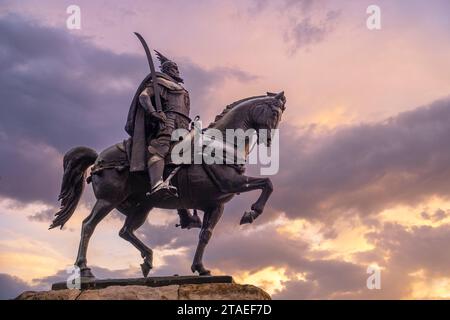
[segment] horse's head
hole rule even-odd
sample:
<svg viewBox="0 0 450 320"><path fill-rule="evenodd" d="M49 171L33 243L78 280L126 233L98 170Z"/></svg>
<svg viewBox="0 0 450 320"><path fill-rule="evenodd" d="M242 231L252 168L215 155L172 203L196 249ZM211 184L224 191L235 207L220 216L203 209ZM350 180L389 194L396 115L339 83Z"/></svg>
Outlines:
<svg viewBox="0 0 450 320"><path fill-rule="evenodd" d="M245 130L252 129L256 131L258 139L258 143L263 143L270 147L274 129L277 129L283 113L285 109L286 98L284 92L276 93L272 93L268 92L267 95L251 97L239 100L227 106L220 114L216 116L215 121L210 124L208 128L213 128L225 132L226 129L241 129ZM268 138L260 137L266 133Z"/></svg>
<svg viewBox="0 0 450 320"><path fill-rule="evenodd" d="M262 141L268 148L269 146L270 148L273 134L273 130L277 129L284 111L285 110L286 98L283 91L279 93L272 93L268 92L267 96L258 101L259 103L256 104L252 110L251 115L252 128L256 130L258 137L258 143L260 143L260 137L263 132L267 132L267 138Z"/></svg>

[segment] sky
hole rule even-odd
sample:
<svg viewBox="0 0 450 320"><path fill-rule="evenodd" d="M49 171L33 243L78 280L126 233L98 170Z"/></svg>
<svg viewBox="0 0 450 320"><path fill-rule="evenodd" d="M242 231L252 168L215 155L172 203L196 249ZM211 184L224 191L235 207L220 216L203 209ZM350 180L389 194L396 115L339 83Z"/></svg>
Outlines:
<svg viewBox="0 0 450 320"><path fill-rule="evenodd" d="M333 1L320 0L168 1L0 1L0 299L12 298L25 290L48 290L52 282L66 280L66 270L75 260L82 220L87 216L95 200L89 185L76 212L63 230L47 230L57 208L64 152L81 144L99 151L126 138L123 128L131 99L138 84L149 71L143 49L132 32L139 31L153 47L177 62L191 96L191 115L200 115L206 124L229 103L244 97L285 90L287 102L280 128L280 171L271 178L275 189L262 216L251 225L239 226L240 217L256 199L258 192L238 195L227 206L208 246L203 262L216 274L231 274L237 282L254 284L268 291L274 299L433 299L450 297L450 252L446 249L450 239L450 151L447 144L450 133L450 4L447 0ZM188 274L198 237L198 229L186 231L175 227L178 218L174 211L153 210L137 235L154 250L154 275ZM99 224L89 245L88 260L98 278L140 276L140 253L117 235L124 221L116 211ZM81 8L81 30L68 30L66 8L73 3ZM374 4L381 8L381 30L368 30L366 7ZM381 289L369 290L366 284L371 265L381 271ZM249 165L249 172L258 173L257 168Z"/></svg>

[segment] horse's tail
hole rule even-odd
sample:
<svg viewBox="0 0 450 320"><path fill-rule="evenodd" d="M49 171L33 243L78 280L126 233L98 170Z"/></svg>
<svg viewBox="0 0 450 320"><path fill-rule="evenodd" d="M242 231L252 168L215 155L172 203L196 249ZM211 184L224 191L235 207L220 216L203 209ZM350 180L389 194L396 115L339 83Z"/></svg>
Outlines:
<svg viewBox="0 0 450 320"><path fill-rule="evenodd" d="M52 229L59 226L61 229L74 213L82 194L84 187L84 182L86 171L90 165L93 165L98 155L95 150L85 147L75 147L67 152L64 157L63 162L64 173L63 176L60 194L58 198L61 202L60 210L56 213L53 221L49 228Z"/></svg>

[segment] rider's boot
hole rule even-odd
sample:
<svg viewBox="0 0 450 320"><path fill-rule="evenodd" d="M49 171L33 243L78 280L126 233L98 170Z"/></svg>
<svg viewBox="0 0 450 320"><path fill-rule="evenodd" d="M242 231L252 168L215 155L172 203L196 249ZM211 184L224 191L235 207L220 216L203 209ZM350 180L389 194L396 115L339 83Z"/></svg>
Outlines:
<svg viewBox="0 0 450 320"><path fill-rule="evenodd" d="M157 155L152 155L148 162L148 173L150 178L151 190L147 195L150 196L156 195L161 196L177 196L177 188L164 182L163 177L164 168L165 164L164 159Z"/></svg>

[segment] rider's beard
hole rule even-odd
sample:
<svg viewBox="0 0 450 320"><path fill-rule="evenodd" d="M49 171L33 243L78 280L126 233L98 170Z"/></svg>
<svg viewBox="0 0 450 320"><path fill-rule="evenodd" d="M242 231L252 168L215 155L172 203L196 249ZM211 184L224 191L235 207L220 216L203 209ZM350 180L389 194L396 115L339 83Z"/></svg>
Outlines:
<svg viewBox="0 0 450 320"><path fill-rule="evenodd" d="M184 80L180 77L175 75L171 75L171 77L175 80L180 83L184 83Z"/></svg>
<svg viewBox="0 0 450 320"><path fill-rule="evenodd" d="M180 83L184 83L184 81L179 75L178 73L178 75L173 73L174 72L170 72L170 70L167 70L165 73L175 80L176 82Z"/></svg>

